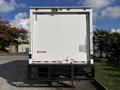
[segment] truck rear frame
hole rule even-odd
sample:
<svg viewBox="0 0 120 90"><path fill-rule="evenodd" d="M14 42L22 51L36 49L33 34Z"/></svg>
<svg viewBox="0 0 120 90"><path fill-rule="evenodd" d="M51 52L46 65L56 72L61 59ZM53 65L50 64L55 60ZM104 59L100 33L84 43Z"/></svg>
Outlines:
<svg viewBox="0 0 120 90"><path fill-rule="evenodd" d="M31 46L30 45L31 50L29 56L30 60L29 61L27 73L28 77L28 79L34 80L45 81L71 81L73 82L75 80L94 80L95 78L95 68L93 60L93 56L92 34L92 9L89 7L57 7L34 7L30 8L30 16L34 15L36 16L35 18L37 21L37 15L52 14L50 15L59 14L82 14L86 15L86 24L87 48L87 62L81 61L81 63L72 63L74 62L66 63L54 63L54 60L53 63L48 63L46 60L46 63L39 63L39 60L38 63L34 61L31 62L32 56L33 56L32 53L33 46L32 45L33 41L32 40L33 37L31 36ZM60 10L64 10L65 9L69 12L63 11L65 12L60 12ZM43 12L40 12L38 11L39 9L44 11ZM74 11L74 8L76 10L81 10L79 11ZM51 11L45 11L43 10L47 10L47 9ZM69 11L69 10L73 10L73 11ZM31 34L32 35L32 32L34 31L30 30L32 31ZM31 21L32 23L32 20Z"/></svg>

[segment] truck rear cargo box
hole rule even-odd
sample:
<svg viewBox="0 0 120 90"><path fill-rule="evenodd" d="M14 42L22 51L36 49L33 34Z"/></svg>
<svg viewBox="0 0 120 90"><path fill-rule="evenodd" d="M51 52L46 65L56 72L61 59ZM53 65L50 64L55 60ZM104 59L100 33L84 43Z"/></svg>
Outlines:
<svg viewBox="0 0 120 90"><path fill-rule="evenodd" d="M72 79L76 80L75 77L76 79L79 75L80 80L81 78L80 76L86 75L88 79L91 75L92 79L93 77L94 72L91 72L91 67L93 70L94 66L94 63L92 58L91 57L93 53L93 43L92 39L93 35L92 16L92 9L88 7L74 7L76 8L70 7L34 7L30 8L30 22L31 37L29 57L30 57L29 61L28 70L28 77L39 78L41 81L45 76L46 80L61 80L61 79L61 77L65 77L62 80L68 80L72 78ZM87 73L84 69L89 68L92 75L86 74ZM30 75L34 73L36 73L36 75Z"/></svg>

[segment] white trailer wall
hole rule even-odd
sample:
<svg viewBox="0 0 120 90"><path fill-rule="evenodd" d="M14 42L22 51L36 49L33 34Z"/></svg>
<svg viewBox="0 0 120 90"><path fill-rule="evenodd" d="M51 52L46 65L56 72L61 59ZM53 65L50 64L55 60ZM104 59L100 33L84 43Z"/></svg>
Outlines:
<svg viewBox="0 0 120 90"><path fill-rule="evenodd" d="M31 47L32 59L31 59L30 63L34 63L32 61L38 61L38 63L45 62L50 62L54 61L58 62L60 61L63 63L70 63L71 61L75 61L79 62L82 61L87 62L87 30L86 30L87 25L86 18L86 14L32 14L32 22L31 41Z"/></svg>

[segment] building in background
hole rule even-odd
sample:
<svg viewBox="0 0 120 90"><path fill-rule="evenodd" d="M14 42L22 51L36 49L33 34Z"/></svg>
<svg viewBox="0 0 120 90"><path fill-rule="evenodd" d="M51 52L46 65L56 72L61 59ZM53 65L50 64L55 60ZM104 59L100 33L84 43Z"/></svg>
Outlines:
<svg viewBox="0 0 120 90"><path fill-rule="evenodd" d="M27 54L29 50L29 44L19 44L18 47L18 53L26 53Z"/></svg>
<svg viewBox="0 0 120 90"><path fill-rule="evenodd" d="M16 54L17 52L17 45L14 43L10 43L9 49L8 49L10 54Z"/></svg>

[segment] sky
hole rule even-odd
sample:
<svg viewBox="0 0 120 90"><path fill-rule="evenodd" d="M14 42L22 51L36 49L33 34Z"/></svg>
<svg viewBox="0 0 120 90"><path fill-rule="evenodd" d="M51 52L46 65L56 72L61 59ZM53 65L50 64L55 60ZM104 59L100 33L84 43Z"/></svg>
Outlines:
<svg viewBox="0 0 120 90"><path fill-rule="evenodd" d="M69 6L89 6L93 8L93 20L94 26L95 28L108 30L112 28L116 29L120 28L120 0L0 0L0 17L10 22L10 24L16 27L21 28L26 28L24 29L29 30L29 7L33 6L46 7L44 6L51 7L60 6L60 7L64 6L68 7L67 6L71 7Z"/></svg>

